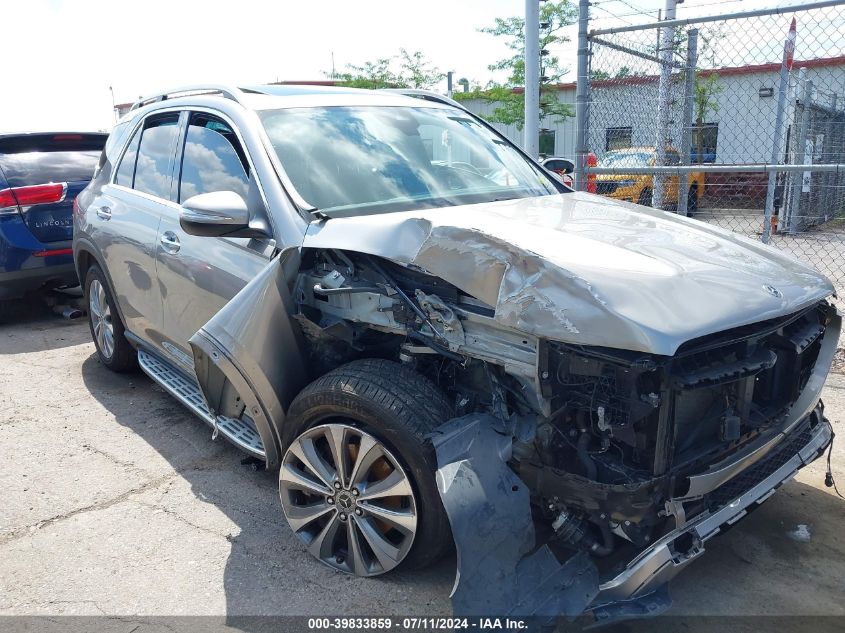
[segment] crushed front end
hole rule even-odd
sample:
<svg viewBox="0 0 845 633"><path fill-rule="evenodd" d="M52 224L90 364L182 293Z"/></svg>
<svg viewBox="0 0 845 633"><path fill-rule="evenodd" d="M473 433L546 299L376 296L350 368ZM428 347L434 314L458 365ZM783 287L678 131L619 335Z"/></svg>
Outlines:
<svg viewBox="0 0 845 633"><path fill-rule="evenodd" d="M669 355L555 341L518 329L501 317L506 311L476 298L426 270L352 252L313 250L306 254L294 294L310 366L330 368L358 357L375 355L400 361L432 381L449 397L456 415L432 436L438 459L437 480L458 552L458 580L453 596L454 612L477 616L495 608L501 615L573 615L588 608L598 620L653 614L668 606L665 583L704 551L704 543L768 498L776 488L824 451L833 437L819 400L841 330L841 316L823 299L785 315L689 340ZM497 587L523 588L490 593L489 576L497 577Z"/></svg>
<svg viewBox="0 0 845 633"><path fill-rule="evenodd" d="M838 339L841 321L835 310L823 302L792 315L688 341L671 357L549 343L541 362L542 391L552 404L552 412L539 422L534 442L515 446L513 467L534 493L536 513L548 523L550 540L570 549L591 552L601 573L601 585L591 608L599 619L626 612L624 604L654 592L704 551L704 543L768 498L775 489L824 452L833 437L819 397Z"/></svg>

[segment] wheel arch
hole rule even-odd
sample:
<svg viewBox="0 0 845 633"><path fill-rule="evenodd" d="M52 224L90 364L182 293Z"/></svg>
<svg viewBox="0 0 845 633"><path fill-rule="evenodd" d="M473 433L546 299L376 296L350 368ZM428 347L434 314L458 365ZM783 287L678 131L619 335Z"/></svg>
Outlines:
<svg viewBox="0 0 845 633"><path fill-rule="evenodd" d="M80 284L84 291L88 272L92 266L96 265L103 273L109 291L114 300L114 303L121 321L125 326L126 322L114 284L109 271L103 263L103 259L95 245L86 239L82 239L74 241L74 264Z"/></svg>

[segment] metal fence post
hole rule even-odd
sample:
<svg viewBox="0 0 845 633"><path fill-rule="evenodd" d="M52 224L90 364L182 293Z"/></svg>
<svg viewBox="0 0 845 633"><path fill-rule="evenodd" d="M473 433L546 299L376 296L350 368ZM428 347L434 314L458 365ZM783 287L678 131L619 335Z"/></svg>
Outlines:
<svg viewBox="0 0 845 633"><path fill-rule="evenodd" d="M789 81L789 75L792 66L796 35L796 21L794 17L785 43L779 79L778 98L775 119L771 160L771 164L780 164L782 160L783 120ZM774 200L777 177L777 173L773 171L768 174L767 192L764 210L764 223L761 238L762 243L768 243L771 235L771 226L774 208Z"/></svg>
<svg viewBox="0 0 845 633"><path fill-rule="evenodd" d="M524 76L525 80L524 95L524 151L536 160L539 154L539 66L540 62L539 41L539 0L525 0L525 23L524 27L525 45Z"/></svg>
<svg viewBox="0 0 845 633"><path fill-rule="evenodd" d="M698 29L691 29L688 33L687 55L685 75L685 85L682 134L680 148L680 161L682 165L689 165L691 161L691 145L694 103L695 81L695 75L697 62ZM679 215L688 215L688 196L690 173L678 177L679 183L678 190L677 211Z"/></svg>
<svg viewBox="0 0 845 633"><path fill-rule="evenodd" d="M830 112L828 118L828 123L824 142L826 150L823 156L823 162L832 162L835 155L837 145L836 141L837 135L837 127L841 128L845 126L845 122L837 122L837 111L836 109L838 97L837 93L833 93L830 98ZM833 216L836 212L835 206L831 200L835 193L834 185L836 180L832 174L826 174L824 181L824 208Z"/></svg>
<svg viewBox="0 0 845 633"><path fill-rule="evenodd" d="M802 67L799 71L799 85L803 88L800 102L801 108L798 128L793 141L794 154L793 163L800 165L805 163L806 155L806 146L809 128L809 121L812 96L813 82L806 78L807 74L806 68ZM786 227L787 232L794 233L797 229L802 216L802 192L805 173L795 173L793 177L790 190L788 212Z"/></svg>
<svg viewBox="0 0 845 633"><path fill-rule="evenodd" d="M674 36L672 27L665 27L660 30L660 42L658 55L660 62L659 89L657 115L656 155L655 165L660 166L666 166L666 147L672 142L669 133L671 117L671 78L674 47ZM666 176L657 173L653 179L653 196L652 207L664 209L666 201L665 190ZM674 20L676 16L676 0L666 0L665 13L665 20Z"/></svg>
<svg viewBox="0 0 845 633"><path fill-rule="evenodd" d="M590 91L589 76L589 41L588 37L589 19L589 0L579 0L578 37L576 90L576 137L575 141L576 163L574 187L578 192L587 190L586 166L589 149L587 146L588 132L589 96Z"/></svg>

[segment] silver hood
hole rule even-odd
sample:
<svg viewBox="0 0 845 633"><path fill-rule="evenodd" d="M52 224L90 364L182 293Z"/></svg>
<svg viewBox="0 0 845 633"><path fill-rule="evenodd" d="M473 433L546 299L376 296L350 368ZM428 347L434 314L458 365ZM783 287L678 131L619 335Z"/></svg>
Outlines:
<svg viewBox="0 0 845 633"><path fill-rule="evenodd" d="M548 339L672 355L682 343L707 334L788 314L834 293L833 286L823 275L797 260L763 244L695 220L589 194L575 193L482 204L324 220L310 225L303 246L307 248L335 248L371 254L428 271L495 308L495 319L503 325Z"/></svg>

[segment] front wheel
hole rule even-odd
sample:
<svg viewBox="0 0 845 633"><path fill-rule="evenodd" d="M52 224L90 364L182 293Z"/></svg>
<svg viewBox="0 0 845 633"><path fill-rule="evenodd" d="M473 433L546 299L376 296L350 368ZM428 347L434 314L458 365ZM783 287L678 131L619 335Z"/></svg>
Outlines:
<svg viewBox="0 0 845 633"><path fill-rule="evenodd" d="M652 206L653 200L653 194L651 189L646 187L641 192L638 198L638 204L644 206Z"/></svg>
<svg viewBox="0 0 845 633"><path fill-rule="evenodd" d="M279 474L280 495L285 516L296 535L305 543L308 552L327 565L344 572L362 576L380 575L400 566L422 567L435 561L452 546L451 533L435 482L436 457L426 435L453 415L450 407L441 391L424 377L397 363L377 358L352 362L326 374L304 389L291 404L283 440L286 449Z"/></svg>

